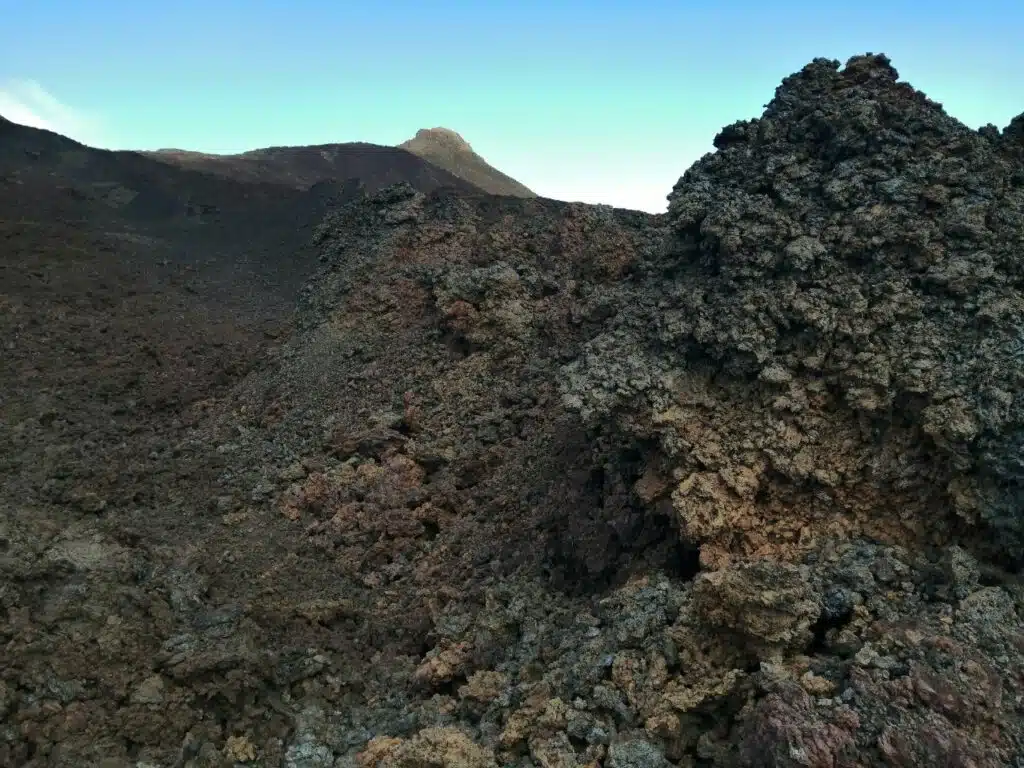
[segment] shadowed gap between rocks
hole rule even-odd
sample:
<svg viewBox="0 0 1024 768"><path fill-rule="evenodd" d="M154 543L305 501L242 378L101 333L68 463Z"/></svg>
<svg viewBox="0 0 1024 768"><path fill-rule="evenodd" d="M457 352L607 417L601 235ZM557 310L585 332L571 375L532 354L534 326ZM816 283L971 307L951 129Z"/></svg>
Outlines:
<svg viewBox="0 0 1024 768"><path fill-rule="evenodd" d="M565 437L561 450L565 466L563 475L552 482L550 510L542 525L543 573L553 587L572 596L594 595L622 586L633 574L658 570L677 578L689 581L699 571L698 548L682 540L669 509L647 507L632 488L644 471L647 458L655 452L653 443L619 441L606 449L605 444L614 440L595 433L585 433L581 430Z"/></svg>

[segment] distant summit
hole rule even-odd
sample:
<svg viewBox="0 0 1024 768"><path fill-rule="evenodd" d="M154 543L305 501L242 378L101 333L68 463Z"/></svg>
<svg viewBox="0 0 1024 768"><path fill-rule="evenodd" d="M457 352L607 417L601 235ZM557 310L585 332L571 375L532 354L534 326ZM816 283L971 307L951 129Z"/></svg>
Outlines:
<svg viewBox="0 0 1024 768"><path fill-rule="evenodd" d="M408 147L414 145L445 147L455 151L473 152L472 147L461 135L454 130L442 127L426 128L418 130L414 138L402 145Z"/></svg>
<svg viewBox="0 0 1024 768"><path fill-rule="evenodd" d="M494 168L472 150L472 146L456 131L443 127L419 129L413 138L398 146L492 194L526 197L536 197L535 193L519 182Z"/></svg>
<svg viewBox="0 0 1024 768"><path fill-rule="evenodd" d="M310 146L270 147L232 155L217 155L177 149L163 149L143 154L166 163L193 170L200 170L240 180L282 183L306 190L319 181L360 178L370 192L404 180L423 192L442 187L451 187L465 191L477 190L493 194L533 198L536 194L512 178L492 167L478 155L461 135L450 129L439 127L419 130L414 138L396 147L359 142Z"/></svg>

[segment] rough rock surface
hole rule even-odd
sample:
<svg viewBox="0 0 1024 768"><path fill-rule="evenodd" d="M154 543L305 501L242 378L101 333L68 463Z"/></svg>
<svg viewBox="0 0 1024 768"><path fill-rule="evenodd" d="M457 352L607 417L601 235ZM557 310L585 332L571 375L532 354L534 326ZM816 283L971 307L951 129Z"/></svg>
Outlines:
<svg viewBox="0 0 1024 768"><path fill-rule="evenodd" d="M1024 563L1024 516L1021 512L1022 378L1021 353L1024 313L1019 257L1024 247L1024 180L1020 163L991 130L971 131L905 83L882 56L866 56L841 69L835 61L817 60L783 82L761 119L729 125L714 139L718 150L692 166L673 189L668 213L676 242L642 279L621 286L634 300L568 369L566 399L589 423L610 417L627 431L658 440L663 457L658 464L684 535L700 542L708 564L739 555L791 556L825 533L861 534L892 541L939 544L982 530L992 555L1017 566Z"/></svg>
<svg viewBox="0 0 1024 768"><path fill-rule="evenodd" d="M665 217L560 202L391 187L333 210L315 233L321 266L302 292L290 337L266 346L261 364L208 398L118 432L127 452L151 444L145 429L177 419L176 441L158 453L162 472L136 474L133 496L98 495L83 481L88 460L24 419L26 436L43 443L63 496L45 496L20 480L1 498L15 512L0 519L0 642L0 764L36 766L265 766L359 768L546 768L1024 766L1024 527L1018 506L1020 283L1014 256L1024 251L1024 177L1019 128L968 130L897 78L886 58L868 55L846 65L819 59L783 83L762 119L729 126L675 188Z"/></svg>

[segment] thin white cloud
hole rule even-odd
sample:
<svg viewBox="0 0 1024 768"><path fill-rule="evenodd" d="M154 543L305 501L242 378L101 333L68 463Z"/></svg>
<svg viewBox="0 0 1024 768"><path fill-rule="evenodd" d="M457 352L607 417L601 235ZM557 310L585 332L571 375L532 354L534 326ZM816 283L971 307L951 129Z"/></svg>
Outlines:
<svg viewBox="0 0 1024 768"><path fill-rule="evenodd" d="M101 147L105 146L101 120L96 117L64 104L37 82L32 80L13 80L0 84L0 115L13 122L58 133L90 146Z"/></svg>

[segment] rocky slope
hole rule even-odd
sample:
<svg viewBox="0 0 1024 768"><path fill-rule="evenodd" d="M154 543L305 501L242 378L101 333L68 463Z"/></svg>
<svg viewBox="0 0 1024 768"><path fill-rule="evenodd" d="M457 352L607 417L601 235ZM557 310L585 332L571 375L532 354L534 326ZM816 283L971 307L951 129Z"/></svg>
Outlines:
<svg viewBox="0 0 1024 768"><path fill-rule="evenodd" d="M520 183L489 165L484 159L474 152L471 145L456 132L442 127L419 130L414 137L399 146L452 173L470 182L483 191L493 194L523 197L532 197L536 194Z"/></svg>
<svg viewBox="0 0 1024 768"><path fill-rule="evenodd" d="M0 533L5 664L0 670L0 764L43 766L263 766L373 768L764 766L1024 766L1024 591L1018 466L1021 284L1016 259L1024 232L1024 165L1019 125L971 132L902 82L884 57L867 55L846 64L818 59L782 84L761 119L730 125L672 192L668 215L398 185L336 205L313 234L321 265L300 294L291 335L260 348L260 361L241 378L210 386L207 398L116 420L123 392L94 395L114 409L96 432L122 453L99 453L65 403L27 399L10 433ZM103 360L82 360L82 369L101 377Z"/></svg>
<svg viewBox="0 0 1024 768"><path fill-rule="evenodd" d="M216 155L173 149L140 153L154 160L178 167L208 173L238 181L283 184L300 189L307 189L320 182L358 178L371 193L391 184L405 182L425 192L439 188L450 187L469 192L478 189L473 183L404 149L365 143L342 143L296 147L271 147L232 155Z"/></svg>

